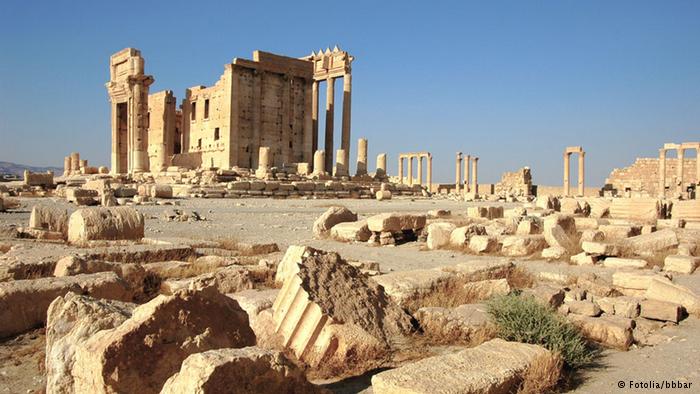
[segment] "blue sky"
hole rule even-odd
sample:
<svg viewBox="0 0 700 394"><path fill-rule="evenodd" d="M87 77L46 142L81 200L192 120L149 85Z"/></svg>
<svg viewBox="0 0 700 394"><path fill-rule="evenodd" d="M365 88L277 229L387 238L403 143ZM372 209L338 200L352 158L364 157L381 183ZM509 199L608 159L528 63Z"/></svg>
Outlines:
<svg viewBox="0 0 700 394"><path fill-rule="evenodd" d="M250 58L254 49L301 57L316 49L337 45L353 54L353 159L357 137L369 138L370 171L377 153L389 152L389 173L396 173L396 153L423 149L433 153L435 181L453 181L456 150L480 156L480 181L497 182L501 173L530 165L536 183L553 185L562 182L562 152L566 145L582 145L587 152L587 184L601 186L612 168L630 165L636 157L656 157L663 142L700 141L700 1L549 1L415 2L409 1L283 2L29 1L4 0L0 13L0 161L62 166L62 157L75 150L95 165L108 164L110 146L109 103L104 84L109 78L109 54L130 46L143 50L147 72L155 77L152 92L170 88L181 101L186 87L213 84L233 57ZM342 85L337 85L336 138L339 142Z"/></svg>

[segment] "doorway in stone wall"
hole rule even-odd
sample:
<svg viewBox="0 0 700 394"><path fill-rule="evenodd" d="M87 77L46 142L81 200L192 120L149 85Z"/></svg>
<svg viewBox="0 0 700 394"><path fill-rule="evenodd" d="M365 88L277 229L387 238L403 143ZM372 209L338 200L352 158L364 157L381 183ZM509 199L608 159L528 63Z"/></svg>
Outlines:
<svg viewBox="0 0 700 394"><path fill-rule="evenodd" d="M117 157L116 168L112 170L118 173L128 173L128 111L127 102L117 103L117 133L116 137L117 151Z"/></svg>

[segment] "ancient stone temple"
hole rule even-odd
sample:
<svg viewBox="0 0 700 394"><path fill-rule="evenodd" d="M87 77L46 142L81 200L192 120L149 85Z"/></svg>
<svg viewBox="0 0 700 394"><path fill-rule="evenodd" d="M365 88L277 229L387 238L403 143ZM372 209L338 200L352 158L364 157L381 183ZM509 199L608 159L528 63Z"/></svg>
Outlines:
<svg viewBox="0 0 700 394"><path fill-rule="evenodd" d="M149 95L148 88L154 81L152 76L145 75L144 60L139 50L128 48L113 55L110 60L111 72L107 87L112 105L112 173L157 172L175 166L190 168L257 168L260 148L267 146L270 165L278 167L303 163L312 169L314 153L318 147L318 88L320 82L326 81L328 91L326 112L324 168L319 171L332 172L334 152L334 80L341 77L344 81L342 132L339 148L343 151L342 163L349 163L350 146L351 64L353 57L336 47L301 58L293 58L255 50L252 60L236 58L224 67L224 72L213 86L197 86L187 89L179 110L172 91L163 91Z"/></svg>

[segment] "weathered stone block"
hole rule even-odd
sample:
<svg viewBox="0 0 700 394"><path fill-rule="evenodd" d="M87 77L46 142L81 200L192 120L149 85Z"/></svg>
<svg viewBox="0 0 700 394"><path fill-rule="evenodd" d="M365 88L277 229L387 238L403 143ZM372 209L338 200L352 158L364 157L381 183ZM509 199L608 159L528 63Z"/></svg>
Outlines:
<svg viewBox="0 0 700 394"><path fill-rule="evenodd" d="M52 301L57 297L62 296L72 291L81 294L86 294L95 297L127 301L131 299L131 294L128 290L126 284L113 272L100 273L58 278L45 278L30 280L19 280L0 283L0 338L2 338L24 332L42 325L46 322L46 313Z"/></svg>
<svg viewBox="0 0 700 394"><path fill-rule="evenodd" d="M247 314L241 309L236 301L210 287L200 290L183 290L172 296L160 296L134 309L132 316L117 327L95 333L77 348L73 370L76 392L106 393L120 392L158 393L168 378L178 371L183 361L191 354L213 349L251 346L255 344L255 336L248 324Z"/></svg>
<svg viewBox="0 0 700 394"><path fill-rule="evenodd" d="M581 331L584 336L605 346L622 350L628 350L634 340L633 335L633 324L632 320L616 316L592 317L573 314L569 315L569 318Z"/></svg>
<svg viewBox="0 0 700 394"><path fill-rule="evenodd" d="M331 238L339 241L348 242L365 242L370 238L371 234L367 224L367 220L361 220L359 221L338 223L331 228Z"/></svg>
<svg viewBox="0 0 700 394"><path fill-rule="evenodd" d="M426 223L426 215L406 213L382 213L368 218L368 227L373 232L398 232L408 230L416 230L424 228Z"/></svg>
<svg viewBox="0 0 700 394"><path fill-rule="evenodd" d="M536 358L546 355L549 351L539 346L494 339L476 347L453 353L431 357L390 370L378 373L372 377L372 389L375 394L403 393L504 393L514 390L521 376Z"/></svg>
<svg viewBox="0 0 700 394"><path fill-rule="evenodd" d="M621 258L611 257L606 257L603 262L603 266L610 268L626 268L639 269L646 268L648 263L642 259Z"/></svg>
<svg viewBox="0 0 700 394"><path fill-rule="evenodd" d="M344 207L337 206L335 207L331 207L322 214L313 224L313 233L315 237L322 237L328 235L332 227L339 223L357 221L357 214Z"/></svg>
<svg viewBox="0 0 700 394"><path fill-rule="evenodd" d="M675 272L687 274L692 274L700 264L700 257L688 256L674 255L670 255L665 258L664 263L664 271Z"/></svg>
<svg viewBox="0 0 700 394"><path fill-rule="evenodd" d="M439 222L428 225L426 229L428 234L427 239L427 247L432 250L438 249L444 247L448 245L450 240L451 234L457 227L452 223L446 222Z"/></svg>
<svg viewBox="0 0 700 394"><path fill-rule="evenodd" d="M280 392L299 393L322 393L322 389L308 382L302 371L284 357L281 353L254 347L247 347L238 349L217 349L191 355L184 360L179 371L169 378L163 386L161 394L207 393L221 391L227 388L242 394L259 392L261 390L272 393Z"/></svg>
<svg viewBox="0 0 700 394"><path fill-rule="evenodd" d="M679 304L670 302L655 300L643 300L641 303L641 311L640 315L645 318L655 320L670 321L676 323L680 321L683 315L683 307Z"/></svg>
<svg viewBox="0 0 700 394"><path fill-rule="evenodd" d="M68 224L68 241L77 244L84 244L92 240L135 240L143 238L144 234L144 219L143 215L134 209L129 207L117 207L113 208L92 208L80 209L71 214Z"/></svg>

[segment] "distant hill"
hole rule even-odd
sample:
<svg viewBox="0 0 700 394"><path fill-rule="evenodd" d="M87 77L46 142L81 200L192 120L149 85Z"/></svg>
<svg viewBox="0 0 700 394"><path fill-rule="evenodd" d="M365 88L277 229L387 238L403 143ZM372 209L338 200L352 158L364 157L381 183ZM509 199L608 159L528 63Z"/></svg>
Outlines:
<svg viewBox="0 0 700 394"><path fill-rule="evenodd" d="M30 166L8 162L0 161L0 175L5 174L18 175L16 176L22 177L25 169L34 172L40 172L53 171L56 176L59 176L63 174L63 168L55 167L40 167Z"/></svg>

